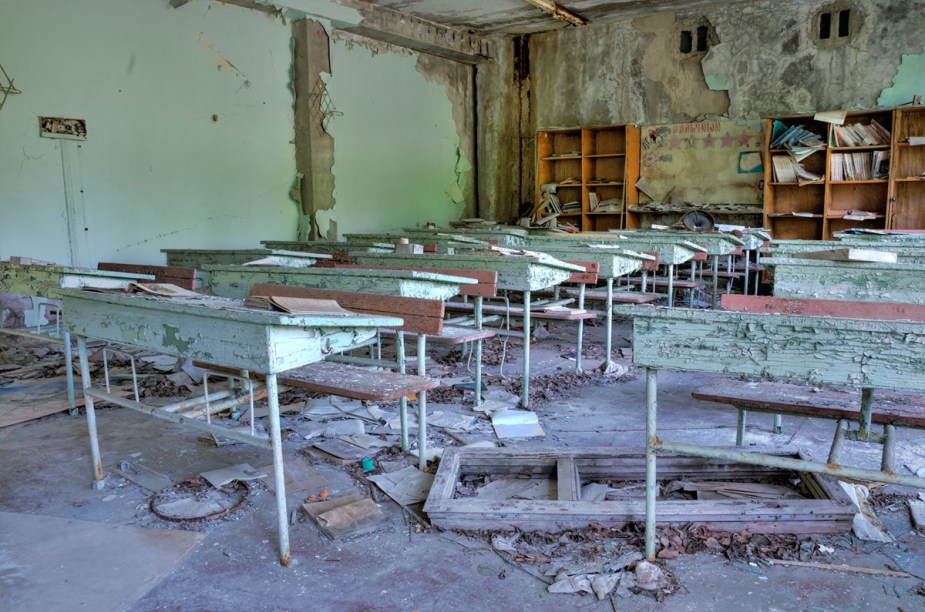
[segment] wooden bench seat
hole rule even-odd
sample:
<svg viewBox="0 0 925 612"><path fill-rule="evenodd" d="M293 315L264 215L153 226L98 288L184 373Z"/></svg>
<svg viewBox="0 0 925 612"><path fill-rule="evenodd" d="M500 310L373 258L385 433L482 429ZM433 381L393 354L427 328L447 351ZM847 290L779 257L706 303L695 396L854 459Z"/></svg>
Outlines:
<svg viewBox="0 0 925 612"><path fill-rule="evenodd" d="M492 329L478 329L471 327L448 325L444 325L440 335L427 335L428 342L440 344L452 345L473 342L480 339L484 340L495 336L496 334ZM418 334L413 332L406 332L405 337L410 340L416 339ZM382 335L395 335L395 331L391 329L381 329Z"/></svg>
<svg viewBox="0 0 925 612"><path fill-rule="evenodd" d="M97 270L153 275L157 283L173 284L186 289L193 290L197 289L196 284L196 269L186 267L130 264L111 262L99 262Z"/></svg>
<svg viewBox="0 0 925 612"><path fill-rule="evenodd" d="M739 272L717 271L715 275L717 278L732 279L739 279L744 277L744 272ZM714 274L712 270L704 270L702 274L705 277L712 277Z"/></svg>
<svg viewBox="0 0 925 612"><path fill-rule="evenodd" d="M672 284L674 289L695 289L701 287L702 283L694 281L688 281L677 279L675 279ZM647 285L658 287L668 287L668 280L664 278L660 277L654 280L650 278L646 280ZM633 285L641 285L643 281L640 277L629 277L628 282Z"/></svg>
<svg viewBox="0 0 925 612"><path fill-rule="evenodd" d="M658 300L659 296L648 293L633 292L627 291L614 291L612 295L612 303L641 304L650 303ZM585 291L585 300L607 302L607 290L593 289ZM579 294L579 290L572 288L563 288L562 293L571 297L577 297Z"/></svg>
<svg viewBox="0 0 925 612"><path fill-rule="evenodd" d="M727 404L750 411L776 413L815 418L856 420L860 418L860 394L836 389L823 389L802 385L772 382L748 382L716 377L696 389L691 396L699 400ZM871 422L904 427L925 429L925 396L885 392L879 395L875 394Z"/></svg>
<svg viewBox="0 0 925 612"><path fill-rule="evenodd" d="M538 309L531 309L530 314L531 319L553 320L566 321L573 321L593 319L597 317L596 313L584 312L570 312L558 311L548 312ZM519 317L524 316L524 308L513 306L509 308L501 305L492 305L483 305L483 314ZM452 301L446 303L446 309L451 311L470 312L474 312L474 304Z"/></svg>
<svg viewBox="0 0 925 612"><path fill-rule="evenodd" d="M440 382L435 379L389 371L376 371L352 365L323 361L283 372L278 378L279 382L287 386L354 399L367 401L386 402L395 401L439 386Z"/></svg>

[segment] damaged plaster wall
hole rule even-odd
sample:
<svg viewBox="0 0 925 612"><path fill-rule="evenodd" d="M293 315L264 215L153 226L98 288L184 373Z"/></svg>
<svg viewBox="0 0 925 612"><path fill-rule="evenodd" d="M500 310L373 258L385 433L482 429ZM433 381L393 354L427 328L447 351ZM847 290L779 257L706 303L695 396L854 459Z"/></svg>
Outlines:
<svg viewBox="0 0 925 612"><path fill-rule="evenodd" d="M441 225L473 213L475 197L473 170L474 141L471 112L472 104L471 67L418 53L336 30L331 36L331 74L325 77L333 113L327 129L334 141L335 207L317 211L315 220L322 235L385 230L433 222Z"/></svg>
<svg viewBox="0 0 925 612"><path fill-rule="evenodd" d="M925 86L921 57L925 27L925 2L921 0L756 0L750 3L710 6L699 9L552 31L530 37L529 103L532 107L530 125L521 127L521 139L541 128L634 123L643 127L707 120L753 120L771 116L841 108L864 108L905 103ZM523 113L497 92L508 86L509 75L513 72L513 57L507 64L487 71L480 68L479 104L480 152L495 149L498 159L520 159L515 142L505 130L516 120L503 116ZM481 198L489 194L504 203L531 201L534 186L510 181L507 168L484 166L480 172ZM826 45L817 40L818 12L847 8L853 11L852 37ZM704 23L710 28L710 49L705 53L680 53L680 31L693 29ZM736 193L725 195L720 185L712 201L735 201ZM495 215L503 219L515 211L510 208Z"/></svg>
<svg viewBox="0 0 925 612"><path fill-rule="evenodd" d="M9 98L0 113L0 183L4 190L0 203L0 259L17 254L65 263L70 259L65 200L68 196L80 205L78 263L92 266L101 260L163 264L162 247L256 247L260 239L294 235L298 210L288 195L295 175L292 110L290 28L277 17L208 0L194 0L175 10L162 0L127 2L120 0L6 0L0 24L0 60L23 93ZM87 119L87 142L39 138L39 115Z"/></svg>

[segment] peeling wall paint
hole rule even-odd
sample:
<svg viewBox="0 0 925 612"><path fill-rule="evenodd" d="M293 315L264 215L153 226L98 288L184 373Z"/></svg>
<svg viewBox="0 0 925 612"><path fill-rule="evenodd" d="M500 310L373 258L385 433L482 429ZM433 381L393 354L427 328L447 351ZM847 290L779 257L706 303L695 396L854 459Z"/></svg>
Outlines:
<svg viewBox="0 0 925 612"><path fill-rule="evenodd" d="M294 233L298 210L288 197L295 171L292 110L290 30L278 17L224 4L195 0L176 10L163 1L125 2L121 0L6 0L0 24L0 57L24 93L8 100L0 115L0 184L4 190L0 203L0 258L20 254L65 263L69 260L61 146L72 148L74 182L82 191L88 264L106 260L162 264L161 248L255 247L259 240ZM39 115L75 117L87 119L88 141L79 143L39 139Z"/></svg>
<svg viewBox="0 0 925 612"><path fill-rule="evenodd" d="M331 55L332 76L327 80L327 88L338 114L330 120L328 130L334 141L335 208L315 213L321 233L329 236L333 227L338 234L390 229L433 222L443 225L464 215L473 200L474 189L468 157L474 146L464 111L472 97L467 67L435 57L422 59L418 53L341 32L332 34Z"/></svg>
<svg viewBox="0 0 925 612"><path fill-rule="evenodd" d="M895 73L892 86L883 90L877 101L878 106L891 106L905 104L912 100L914 96L925 96L925 48L921 54L903 55L902 60Z"/></svg>
<svg viewBox="0 0 925 612"><path fill-rule="evenodd" d="M532 108L528 123L520 122L519 133L512 138L510 131L523 111L502 92L510 86L514 57L500 53L497 67L479 69L479 153L493 151L493 158L507 162L520 161L524 174L535 162L518 147L539 128L630 123L647 126L716 119L751 120L772 116L842 108L863 108L906 103L925 86L922 34L925 29L925 1L913 0L756 0L727 6L720 4L653 16L559 30L530 36L529 87L524 94ZM512 181L505 163L480 167L480 198L498 201L495 218L508 218L516 212L517 205L534 197L532 181ZM856 32L846 42L823 43L816 39L819 10L833 6L853 8ZM712 27L711 47L705 55L680 53L679 32L703 21ZM736 201L736 194L723 192L721 184L711 198L713 202Z"/></svg>

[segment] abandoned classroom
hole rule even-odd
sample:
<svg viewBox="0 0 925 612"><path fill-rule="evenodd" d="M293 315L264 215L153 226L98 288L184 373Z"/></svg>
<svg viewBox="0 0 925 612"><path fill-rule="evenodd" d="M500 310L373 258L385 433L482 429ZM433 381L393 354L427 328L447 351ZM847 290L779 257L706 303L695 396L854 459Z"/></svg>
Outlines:
<svg viewBox="0 0 925 612"><path fill-rule="evenodd" d="M4 610L924 610L925 599L925 0L3 0L0 10L0 608Z"/></svg>

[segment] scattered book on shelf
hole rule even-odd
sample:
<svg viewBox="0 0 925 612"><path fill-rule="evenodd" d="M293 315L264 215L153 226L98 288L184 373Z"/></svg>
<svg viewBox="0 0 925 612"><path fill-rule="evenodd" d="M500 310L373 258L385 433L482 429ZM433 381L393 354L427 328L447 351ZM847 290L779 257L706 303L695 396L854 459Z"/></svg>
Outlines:
<svg viewBox="0 0 925 612"><path fill-rule="evenodd" d="M803 125L797 125L785 130L775 137L770 146L771 149L789 148L794 146L811 147L820 149L825 146L821 136L803 128ZM781 123L775 120L773 131L775 135L785 126Z"/></svg>
<svg viewBox="0 0 925 612"><path fill-rule="evenodd" d="M890 151L875 151L873 152L841 153L832 153L831 168L831 181L851 181L884 179L888 178Z"/></svg>
<svg viewBox="0 0 925 612"><path fill-rule="evenodd" d="M589 211L593 212L596 211L600 203L599 195L595 192L589 192Z"/></svg>
<svg viewBox="0 0 925 612"><path fill-rule="evenodd" d="M562 204L561 207L563 214L568 214L581 212L581 206L580 202L576 200Z"/></svg>
<svg viewBox="0 0 925 612"><path fill-rule="evenodd" d="M890 145L891 137L891 132L872 119L869 125L862 124L844 125L833 125L831 133L830 146L839 147Z"/></svg>
<svg viewBox="0 0 925 612"><path fill-rule="evenodd" d="M788 156L784 155L776 155L772 157L772 164L775 182L782 183L791 183L804 184L816 182L822 180L823 176L811 172L805 169L802 164Z"/></svg>
<svg viewBox="0 0 925 612"><path fill-rule="evenodd" d="M612 198L601 201L595 211L596 212L621 212L623 207L622 198Z"/></svg>
<svg viewBox="0 0 925 612"><path fill-rule="evenodd" d="M925 145L925 136L911 136L906 139L907 143L911 146L920 146Z"/></svg>

